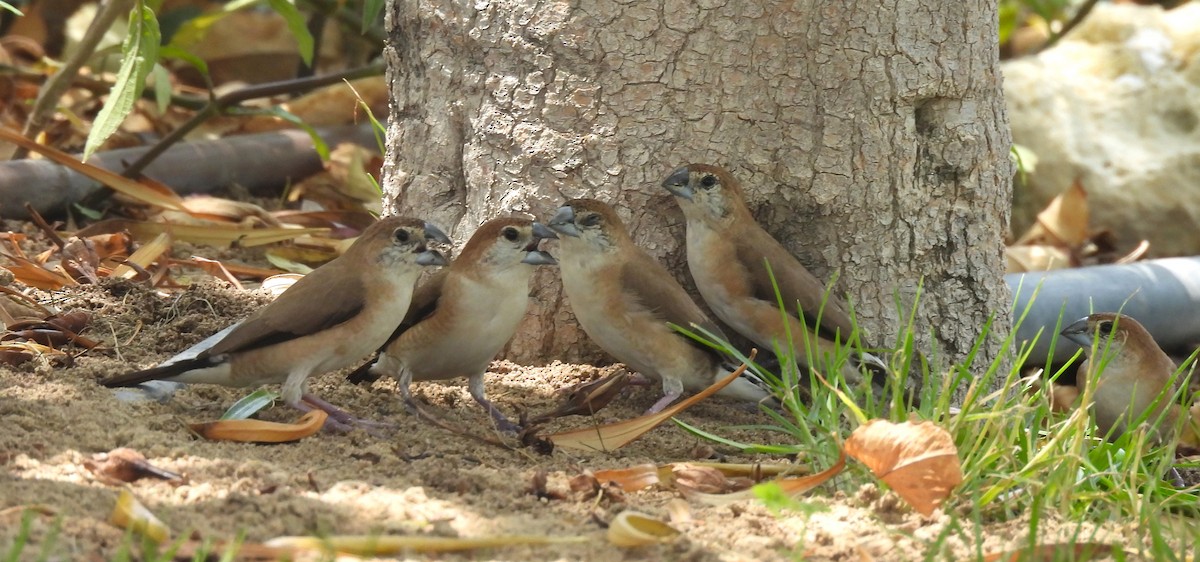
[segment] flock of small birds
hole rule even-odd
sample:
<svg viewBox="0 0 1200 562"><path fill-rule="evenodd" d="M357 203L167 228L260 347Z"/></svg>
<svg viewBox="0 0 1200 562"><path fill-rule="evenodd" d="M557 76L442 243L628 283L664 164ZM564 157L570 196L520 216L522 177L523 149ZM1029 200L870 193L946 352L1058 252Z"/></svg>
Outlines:
<svg viewBox="0 0 1200 562"><path fill-rule="evenodd" d="M635 244L613 208L595 199L572 199L544 223L522 218L495 218L478 227L453 263L426 244L452 242L440 229L417 218L387 217L368 227L344 254L305 276L267 306L229 330L217 343L193 355L103 381L109 387L135 386L153 380L245 387L282 383L282 400L301 411L319 408L329 413L327 426L343 430L365 422L304 391L308 377L348 367L374 353L371 359L348 376L353 383L395 376L409 411L418 409L410 390L411 381L444 380L467 376L469 392L503 432L521 430L486 398L484 378L488 365L514 333L526 311L530 279L536 266L557 266L575 318L591 339L630 369L662 383L663 395L649 410L658 413L688 391L700 391L733 371L730 358L671 327L698 328L725 341L730 340L663 266ZM762 349L790 349L801 366L828 354L850 353L841 373L852 383L868 378L881 386L892 373L880 358L857 349L872 348L854 328L845 305L755 221L744 201L743 189L729 172L713 165L691 164L673 170L662 183L681 207L686 218L687 265L703 300L721 322ZM1093 407L1097 424L1107 434L1120 434L1129 420L1155 409L1162 419L1177 416L1169 400L1157 400L1175 367L1142 326L1127 316L1106 313L1088 316L1062 332L1088 350L1094 337L1109 338L1119 359L1108 362ZM718 394L745 403L769 400L772 392L748 370ZM557 240L557 258L538 247L547 239ZM417 287L423 267L443 267Z"/></svg>

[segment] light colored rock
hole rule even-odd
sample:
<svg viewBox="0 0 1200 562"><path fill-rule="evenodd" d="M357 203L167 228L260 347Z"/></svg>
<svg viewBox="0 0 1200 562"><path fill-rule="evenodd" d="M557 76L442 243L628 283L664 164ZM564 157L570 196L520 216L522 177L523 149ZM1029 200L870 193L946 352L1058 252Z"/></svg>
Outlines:
<svg viewBox="0 0 1200 562"><path fill-rule="evenodd" d="M1028 185L1016 185L1012 231L1023 232L1043 205L1079 178L1089 194L1093 228L1112 228L1122 243L1131 246L1144 238L1151 242L1151 252L1156 256L1200 254L1200 4L1192 3L1165 13L1161 8L1101 3L1085 21L1056 46L1036 56L1005 63L1002 68L1014 142L1032 149L1039 159L1036 169L1028 175Z"/></svg>

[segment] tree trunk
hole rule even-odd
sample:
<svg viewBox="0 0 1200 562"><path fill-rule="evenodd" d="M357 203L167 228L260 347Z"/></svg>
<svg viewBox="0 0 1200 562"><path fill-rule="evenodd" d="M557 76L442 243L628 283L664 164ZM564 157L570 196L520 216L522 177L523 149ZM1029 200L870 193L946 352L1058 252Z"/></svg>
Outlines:
<svg viewBox="0 0 1200 562"><path fill-rule="evenodd" d="M389 46L385 49L393 98L384 181L392 211L413 214L447 227L460 242L489 217L516 213L545 218L566 198L588 196L614 204L641 244L691 285L684 263L682 214L659 182L675 167L692 161L723 165L741 181L757 219L819 277L828 280L839 270L837 289L852 298L861 324L879 346L891 346L923 281L916 325L919 349L937 348L944 362L963 358L992 314L1000 333L1007 333L1009 295L1003 281L1002 237L1008 221L1011 184L1010 142L998 73L996 4L988 1L943 2L912 0L889 3L835 0L790 2L593 1L589 2L394 0L388 10ZM509 349L509 358L529 362L593 360L602 357L574 322L552 268L537 276L531 315ZM995 342L980 352L984 360L995 356Z"/></svg>

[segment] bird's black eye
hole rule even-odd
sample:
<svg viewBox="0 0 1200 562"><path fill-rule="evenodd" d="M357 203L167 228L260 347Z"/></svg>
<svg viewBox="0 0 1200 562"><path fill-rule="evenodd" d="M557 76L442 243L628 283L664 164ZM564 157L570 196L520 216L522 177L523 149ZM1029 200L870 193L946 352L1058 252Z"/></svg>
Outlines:
<svg viewBox="0 0 1200 562"><path fill-rule="evenodd" d="M1099 334L1107 335L1111 333L1114 324L1110 321L1101 321L1097 326L1097 330Z"/></svg>
<svg viewBox="0 0 1200 562"><path fill-rule="evenodd" d="M595 226L599 224L601 220L600 214L589 214L580 221L583 226L591 227Z"/></svg>
<svg viewBox="0 0 1200 562"><path fill-rule="evenodd" d="M511 227L507 227L503 229L502 234L505 239L509 241L515 241L519 238L519 233L516 228Z"/></svg>
<svg viewBox="0 0 1200 562"><path fill-rule="evenodd" d="M717 181L716 177L710 174L705 176L700 180L700 185L705 188L711 188L716 185Z"/></svg>
<svg viewBox="0 0 1200 562"><path fill-rule="evenodd" d="M409 241L410 235L408 231L402 228L397 228L393 233L393 237L395 241L401 243L405 243Z"/></svg>

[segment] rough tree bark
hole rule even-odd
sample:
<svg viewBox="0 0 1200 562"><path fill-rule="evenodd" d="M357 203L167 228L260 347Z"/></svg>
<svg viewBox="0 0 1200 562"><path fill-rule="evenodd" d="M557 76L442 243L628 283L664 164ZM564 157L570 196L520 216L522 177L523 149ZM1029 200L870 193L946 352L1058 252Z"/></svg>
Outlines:
<svg viewBox="0 0 1200 562"><path fill-rule="evenodd" d="M876 342L892 343L903 322L894 298L911 307L920 280L925 280L917 324L919 337L936 330L936 345L945 361L963 357L992 313L1002 334L1007 331L1009 295L1003 282L1002 235L1008 222L1011 185L1010 141L998 72L996 4L989 0L872 2L839 0L789 2L704 0L553 2L529 0L395 0L389 5L387 58L393 98L385 179L392 210L424 217L449 228L463 242L478 224L494 215L518 213L546 217L567 197L591 196L615 204L640 243L691 285L684 266L682 213L659 183L676 166L693 161L725 165L743 183L757 218L823 280L840 271L837 288L853 298L861 323ZM572 319L552 269L537 277L532 314L508 352L517 361L585 360L600 357ZM926 336L918 348L928 350L934 342Z"/></svg>

